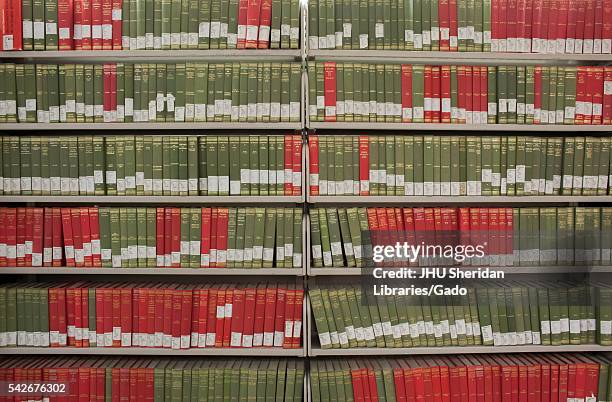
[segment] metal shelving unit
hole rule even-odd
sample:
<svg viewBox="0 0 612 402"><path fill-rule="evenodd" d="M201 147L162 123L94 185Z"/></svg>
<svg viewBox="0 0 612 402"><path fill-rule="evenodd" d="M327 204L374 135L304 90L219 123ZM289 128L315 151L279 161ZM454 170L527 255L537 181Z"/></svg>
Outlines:
<svg viewBox="0 0 612 402"><path fill-rule="evenodd" d="M0 123L0 131L38 131L61 130L78 130L82 131L97 130L273 130L301 130L303 126L303 122L283 122L273 123L255 122L251 123L233 122L179 122L175 123L169 122L160 123L152 122L146 122L142 123L137 122L133 123Z"/></svg>
<svg viewBox="0 0 612 402"><path fill-rule="evenodd" d="M612 126L608 125L560 125L556 124L544 125L522 124L457 124L435 123L406 123L362 122L314 122L310 121L306 123L308 129L324 130L376 130L419 131L476 131L499 132L562 132L597 133L612 132ZM333 135L337 135L337 133L331 131L327 134ZM325 135L325 131L316 133L320 135Z"/></svg>
<svg viewBox="0 0 612 402"><path fill-rule="evenodd" d="M0 52L0 60L11 60L16 59L34 62L70 61L89 62L122 62L127 60L136 62L140 61L145 62L194 61L226 61L230 59L234 61L258 61L262 60L283 62L296 61L302 61L302 49L193 49L169 50L80 50L58 51L26 51Z"/></svg>
<svg viewBox="0 0 612 402"><path fill-rule="evenodd" d="M51 348L29 347L10 347L8 348L0 348L0 355L62 355L66 354L71 355L125 355L130 356L134 355L159 356L240 356L263 357L302 357L306 356L305 349L259 348L198 348L178 350L157 348L144 348L140 347L120 348L107 347L103 348L98 347L90 348L58 347Z"/></svg>
<svg viewBox="0 0 612 402"><path fill-rule="evenodd" d="M404 348L358 348L336 349L322 349L313 347L309 351L308 356L387 356L410 355L424 355L441 354L445 355L460 354L500 354L517 353L568 352L612 352L612 346L590 345L569 345L555 346L533 345L525 345L523 346L505 346L501 347L487 346L469 346L447 347L426 347Z"/></svg>
<svg viewBox="0 0 612 402"><path fill-rule="evenodd" d="M244 204L299 204L304 202L304 195L300 196L4 196L0 197L0 203L43 203L47 204L58 203L101 204L202 204L206 205L217 204L229 205Z"/></svg>
<svg viewBox="0 0 612 402"><path fill-rule="evenodd" d="M612 196L349 196L317 196L307 195L307 202L314 204L378 204L427 205L465 205L476 204L480 205L489 204L508 204L512 205L533 204L541 205L546 204L567 204L590 203L607 204L612 203Z"/></svg>
<svg viewBox="0 0 612 402"><path fill-rule="evenodd" d="M474 64L539 64L574 65L582 62L599 63L612 63L612 55L608 54L556 54L522 53L474 52L413 51L391 50L343 50L333 49L313 50L309 49L307 54L309 59L317 60L336 61L371 62L382 63L387 62L421 64L455 64L459 63Z"/></svg>

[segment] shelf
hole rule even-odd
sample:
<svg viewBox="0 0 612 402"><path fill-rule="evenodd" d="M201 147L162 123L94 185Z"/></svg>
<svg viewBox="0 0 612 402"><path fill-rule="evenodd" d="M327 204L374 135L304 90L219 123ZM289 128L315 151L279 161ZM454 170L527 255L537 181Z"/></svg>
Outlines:
<svg viewBox="0 0 612 402"><path fill-rule="evenodd" d="M612 132L612 125L559 125L507 124L457 124L435 123L396 123L374 122L310 122L307 124L309 129L331 130L385 130L412 131L466 131L509 132L578 132L582 133L587 132ZM336 135L336 133L329 133L329 135ZM322 135L327 133L316 133Z"/></svg>
<svg viewBox="0 0 612 402"><path fill-rule="evenodd" d="M79 130L83 131L92 130L218 130L268 130L272 129L287 130L301 130L303 126L301 122L285 122L273 123L255 122L251 123L237 122L173 122L147 122L141 123L137 122L135 123L0 123L0 131L27 131L68 130Z"/></svg>
<svg viewBox="0 0 612 402"><path fill-rule="evenodd" d="M578 266L535 266L503 267L487 267L480 268L489 268L492 270L500 271L506 274L552 274L575 273L612 273L612 266L592 266L588 267ZM358 276L365 275L360 268L309 268L308 276ZM442 268L462 268L471 269L479 267L464 266L456 266L454 267L439 267ZM421 270L426 267L409 267L415 270ZM390 270L397 267L386 267ZM367 270L373 268L364 268Z"/></svg>
<svg viewBox="0 0 612 402"><path fill-rule="evenodd" d="M258 348L201 348L179 350L156 348L143 348L139 347L121 348L115 348L111 347L105 348L86 348L64 347L45 348L29 347L11 347L9 348L0 348L0 355L110 355L137 355L160 356L242 356L249 357L260 356L265 357L269 356L276 357L300 357L305 356L304 349Z"/></svg>
<svg viewBox="0 0 612 402"><path fill-rule="evenodd" d="M229 268L86 268L64 267L0 267L0 275L15 274L56 275L156 275L189 276L298 276L303 276L304 272L303 268L255 268L251 269Z"/></svg>
<svg viewBox="0 0 612 402"><path fill-rule="evenodd" d="M298 61L302 59L302 50L297 49L186 49L178 50L95 50L43 51L26 51L0 52L0 59L24 59L28 61L64 61L96 62L100 61L109 62L116 62L133 61L150 62L187 61L191 62L200 61L238 61Z"/></svg>
<svg viewBox="0 0 612 402"><path fill-rule="evenodd" d="M465 354L536 353L548 352L557 353L561 352L565 353L570 352L612 352L612 346L590 345L567 345L555 346L533 345L525 345L523 346L504 346L500 347L486 346L466 346L444 347L425 347L403 348L363 348L341 349L321 349L318 347L314 347L309 350L309 356L362 356L407 355L442 355Z"/></svg>
<svg viewBox="0 0 612 402"><path fill-rule="evenodd" d="M343 204L374 204L378 205L383 204L438 205L461 205L476 204L480 205L491 204L507 204L511 205L528 204L563 204L586 203L612 203L612 196L349 196L316 196L308 195L307 202L314 204L330 204L334 205Z"/></svg>
<svg viewBox="0 0 612 402"><path fill-rule="evenodd" d="M247 204L251 205L262 204L295 204L304 202L304 196L1 196L0 203L42 203L46 204L59 203L75 203L84 204L88 203L99 204L150 204L154 203L159 204L204 204L208 205L215 204L231 205L234 204Z"/></svg>
<svg viewBox="0 0 612 402"><path fill-rule="evenodd" d="M520 53L478 52L459 52L425 51L379 50L347 50L335 49L313 50L308 49L307 54L308 59L320 60L339 61L372 62L380 63L389 62L419 64L459 64L463 63L491 65L508 64L540 64L571 65L583 62L612 62L612 54L554 54Z"/></svg>

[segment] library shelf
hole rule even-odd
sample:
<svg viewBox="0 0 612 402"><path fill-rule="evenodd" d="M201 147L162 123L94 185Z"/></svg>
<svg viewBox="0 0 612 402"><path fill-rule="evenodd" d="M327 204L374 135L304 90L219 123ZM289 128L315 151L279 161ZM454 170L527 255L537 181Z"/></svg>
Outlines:
<svg viewBox="0 0 612 402"><path fill-rule="evenodd" d="M366 62L385 63L434 64L468 64L491 65L508 64L531 65L535 64L556 65L573 65L581 63L603 63L612 62L612 54L553 54L531 53L487 52L408 51L396 50L364 50L320 49L307 49L306 54L309 59L332 61Z"/></svg>
<svg viewBox="0 0 612 402"><path fill-rule="evenodd" d="M80 348L70 347L7 347L5 348L0 348L0 355L107 355L126 355L130 356L135 355L160 356L216 356L275 357L301 357L305 356L305 348L293 349L271 348L199 348L175 350L176 349L132 347L125 348L107 347Z"/></svg>
<svg viewBox="0 0 612 402"><path fill-rule="evenodd" d="M612 203L612 196L565 196L561 195L555 196L486 196L482 195L478 196L358 196L354 195L338 196L319 196L307 195L307 202L314 204L328 204L332 205L351 204L377 205L386 204L419 205L463 205L476 204L481 205L502 204L507 205L538 204L542 205L549 204L608 203Z"/></svg>
<svg viewBox="0 0 612 402"><path fill-rule="evenodd" d="M268 204L300 204L304 202L304 196L192 196L33 196L26 195L22 196L4 196L0 197L0 203L34 203L55 204L59 203L66 204L136 204L140 205L147 204L188 204L211 205L232 205L245 204L249 205Z"/></svg>
<svg viewBox="0 0 612 402"><path fill-rule="evenodd" d="M310 347L308 355L313 357L320 356L370 356L413 355L442 355L465 354L536 353L543 353L550 352L555 353L562 352L566 353L575 352L581 353L590 352L612 352L612 346L593 345L562 345L558 346L536 345L510 346L465 346L443 347L425 347L403 348L358 348L336 349L321 349L318 347Z"/></svg>
<svg viewBox="0 0 612 402"><path fill-rule="evenodd" d="M307 123L307 129L324 130L331 130L328 132L316 132L320 135L338 135L332 130L386 130L409 131L465 131L510 132L550 132L601 133L612 132L612 125L590 125L532 124L458 124L436 123L396 123L374 122L315 122L311 121Z"/></svg>
<svg viewBox="0 0 612 402"><path fill-rule="evenodd" d="M300 122L254 122L250 123L246 122L133 122L131 123L0 123L0 131L35 131L64 130L78 130L82 131L97 130L207 130L301 130L304 124Z"/></svg>

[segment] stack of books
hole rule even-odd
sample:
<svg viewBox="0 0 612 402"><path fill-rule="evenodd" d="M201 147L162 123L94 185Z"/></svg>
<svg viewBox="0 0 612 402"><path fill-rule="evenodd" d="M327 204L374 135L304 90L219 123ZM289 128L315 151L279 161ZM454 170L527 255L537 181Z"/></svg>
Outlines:
<svg viewBox="0 0 612 402"><path fill-rule="evenodd" d="M0 214L0 266L19 267L77 267L150 268L155 267L178 268L292 268L302 267L302 209L277 207L219 207L189 208L167 207L30 207L8 208L2 207Z"/></svg>
<svg viewBox="0 0 612 402"><path fill-rule="evenodd" d="M67 2L55 0L10 0L3 3L3 10L7 11L3 17L0 31L2 38L0 50L146 50L191 49L271 49L285 48L298 49L300 42L300 7L298 0L268 0L252 4L245 0L208 0L203 2L184 0L94 0L90 1L80 0Z"/></svg>
<svg viewBox="0 0 612 402"><path fill-rule="evenodd" d="M610 137L541 137L506 135L500 136L449 136L419 135L401 136L393 135L343 136L314 135L309 137L309 190L311 195L354 195L459 196L464 195L487 196L584 195L607 195L610 191Z"/></svg>
<svg viewBox="0 0 612 402"><path fill-rule="evenodd" d="M19 283L0 288L0 321L6 330L3 346L54 347L141 347L179 349L200 348L246 348L261 347L300 348L301 342L303 291L292 284L212 284L195 286L186 284L125 282L116 283L79 282L72 284Z"/></svg>
<svg viewBox="0 0 612 402"><path fill-rule="evenodd" d="M601 66L558 67L554 66L472 66L454 65L432 66L427 65L351 63L350 62L316 62L309 72L309 102L308 113L311 121L335 122L339 121L476 124L576 124L591 125L610 124L612 117L612 94L604 88L604 82L612 81L612 68Z"/></svg>
<svg viewBox="0 0 612 402"><path fill-rule="evenodd" d="M0 78L4 84L0 90L0 98L6 102L6 113L0 116L0 122L78 123L85 122L202 122L206 121L227 122L299 122L301 102L301 63L257 63L236 62L232 63L130 64L117 63L97 64L0 64Z"/></svg>
<svg viewBox="0 0 612 402"><path fill-rule="evenodd" d="M588 344L612 345L612 335L609 330L612 320L612 309L610 305L612 289L608 284L598 284L593 286L576 283L541 281L499 281L489 280L485 283L468 283L466 296L406 295L376 295L357 286L320 286L309 290L320 347L324 349L366 347L371 348L428 347L482 345L491 346L550 345L554 346Z"/></svg>
<svg viewBox="0 0 612 402"><path fill-rule="evenodd" d="M2 151L0 167L0 194L11 195L194 195L224 196L231 195L302 195L302 139L299 134L261 136L250 135L234 136L154 136L114 135L110 136L94 135L49 137L45 136L22 136L0 137L0 144Z"/></svg>

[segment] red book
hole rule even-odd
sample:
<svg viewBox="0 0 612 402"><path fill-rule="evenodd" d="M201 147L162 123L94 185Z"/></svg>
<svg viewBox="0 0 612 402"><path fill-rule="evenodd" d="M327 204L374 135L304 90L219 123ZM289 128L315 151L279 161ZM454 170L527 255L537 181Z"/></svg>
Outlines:
<svg viewBox="0 0 612 402"><path fill-rule="evenodd" d="M226 299L227 285L222 285L217 291L216 305L215 338L215 342L214 346L218 348L223 347L223 333L224 329L225 307Z"/></svg>
<svg viewBox="0 0 612 402"><path fill-rule="evenodd" d="M432 95L431 99L432 113L432 122L436 123L440 123L441 113L441 68L438 66L434 66L432 69Z"/></svg>
<svg viewBox="0 0 612 402"><path fill-rule="evenodd" d="M7 254L6 262L7 266L11 267L15 267L17 264L17 210L14 208L5 208L5 229L7 249L6 256Z"/></svg>
<svg viewBox="0 0 612 402"><path fill-rule="evenodd" d="M476 68L472 66L465 66L465 91L464 95L465 99L465 108L466 112L465 117L465 122L468 124L474 124L474 96L473 79L474 81L473 70L476 70Z"/></svg>
<svg viewBox="0 0 612 402"><path fill-rule="evenodd" d="M612 5L609 1L605 1L603 5L603 12L602 41L602 53L607 54L612 53Z"/></svg>
<svg viewBox="0 0 612 402"><path fill-rule="evenodd" d="M271 11L272 13L272 0L260 0L261 4L259 25L258 34L257 48L262 49L266 49L269 47L270 37Z"/></svg>
<svg viewBox="0 0 612 402"><path fill-rule="evenodd" d="M566 48L566 41L568 30L568 20L570 5L571 0L560 0L554 5L558 8L557 13L557 26L555 38L556 41L555 46L555 53L564 53Z"/></svg>
<svg viewBox="0 0 612 402"><path fill-rule="evenodd" d="M457 0L449 0L449 16L450 20L449 29L450 30L449 37L449 51L458 51L458 29L457 6Z"/></svg>
<svg viewBox="0 0 612 402"><path fill-rule="evenodd" d="M89 207L80 207L80 224L81 228L82 244L84 260L84 267L92 267L93 265L92 255L91 238L90 220L89 211Z"/></svg>
<svg viewBox="0 0 612 402"><path fill-rule="evenodd" d="M281 310L281 306L277 306L277 288L267 287L265 290L265 309L263 317L263 347L270 347L274 346L276 323L276 315L275 311L277 307ZM256 307L256 328L258 317ZM284 304L282 314L284 317Z"/></svg>
<svg viewBox="0 0 612 402"><path fill-rule="evenodd" d="M72 229L71 208L61 208L62 229L63 235L65 258L66 262L66 266L75 266L75 250Z"/></svg>
<svg viewBox="0 0 612 402"><path fill-rule="evenodd" d="M76 308L76 290L73 286L66 289L66 316L67 338L67 346L76 346L76 320L75 316Z"/></svg>
<svg viewBox="0 0 612 402"><path fill-rule="evenodd" d="M216 333L217 311L217 296L219 289L217 288L212 288L209 290L208 305L208 311L206 323L206 347L214 347L216 342Z"/></svg>
<svg viewBox="0 0 612 402"><path fill-rule="evenodd" d="M135 289L125 286L119 289L120 306L119 308L120 314L120 347L128 347L132 346L132 307L133 309L132 302L133 301L132 294Z"/></svg>
<svg viewBox="0 0 612 402"><path fill-rule="evenodd" d="M199 312L197 322L197 347L202 348L206 347L207 322L208 318L208 309L209 289L210 291L208 284L202 289L200 289L199 296Z"/></svg>
<svg viewBox="0 0 612 402"><path fill-rule="evenodd" d="M191 313L190 322L190 326L191 330L190 335L190 347L194 348L198 347L199 326L200 312L200 303L202 300L201 290L198 286L198 288L193 290L193 297Z"/></svg>
<svg viewBox="0 0 612 402"><path fill-rule="evenodd" d="M131 297L132 301L131 305L132 329L132 339L131 346L145 347L146 345L144 334L146 322L144 314L146 297L144 289L139 287L131 289Z"/></svg>
<svg viewBox="0 0 612 402"><path fill-rule="evenodd" d="M534 124L541 124L542 104L542 69L540 66L536 66L534 72Z"/></svg>
<svg viewBox="0 0 612 402"><path fill-rule="evenodd" d="M158 286L153 290L154 298L154 308L153 306L154 316L153 328L154 338L154 347L163 347L164 335L164 324L165 318L164 314L165 306L165 293L164 289Z"/></svg>
<svg viewBox="0 0 612 402"><path fill-rule="evenodd" d="M101 267L101 250L100 241L99 218L99 213L97 207L89 207L88 212L89 217L90 235L90 239L92 259L92 267Z"/></svg>
<svg viewBox="0 0 612 402"><path fill-rule="evenodd" d="M544 33L545 32L545 26L542 20L544 17L544 0L534 0L532 10L532 52L537 53L541 53L545 52L545 42L544 40L546 37Z"/></svg>
<svg viewBox="0 0 612 402"><path fill-rule="evenodd" d="M603 124L608 125L612 124L612 66L605 66L604 69L603 99Z"/></svg>
<svg viewBox="0 0 612 402"><path fill-rule="evenodd" d="M353 397L355 402L364 402L366 401L363 388L361 370L351 370L351 376L353 392Z"/></svg>
<svg viewBox="0 0 612 402"><path fill-rule="evenodd" d="M43 208L32 208L32 239L31 262L30 266L37 267L43 266L43 234L44 212Z"/></svg>
<svg viewBox="0 0 612 402"><path fill-rule="evenodd" d="M472 124L483 124L480 119L481 119L481 97L482 92L481 83L481 69L477 66L473 66L472 69Z"/></svg>
<svg viewBox="0 0 612 402"><path fill-rule="evenodd" d="M92 46L92 50L102 50L102 20L103 22L102 4L103 0L91 0L91 28Z"/></svg>
<svg viewBox="0 0 612 402"><path fill-rule="evenodd" d="M508 44L510 37L508 31L509 25L510 25L508 9L508 4L509 0L500 0L498 7L498 17L497 21L499 32L499 49L496 51L503 52L508 52Z"/></svg>
<svg viewBox="0 0 612 402"><path fill-rule="evenodd" d="M586 66L578 66L577 69L576 97L576 109L575 113L574 122L577 125L585 124L585 112L586 108L585 103L586 96L587 68Z"/></svg>
<svg viewBox="0 0 612 402"><path fill-rule="evenodd" d="M105 50L113 50L113 26L112 15L113 7L112 0L102 0L102 19L101 17L102 49Z"/></svg>
<svg viewBox="0 0 612 402"><path fill-rule="evenodd" d="M202 208L202 212L201 214L202 218L201 227L201 259L200 266L207 269L210 265L210 259L211 237L211 218L212 212L211 208Z"/></svg>
<svg viewBox="0 0 612 402"><path fill-rule="evenodd" d="M587 5L588 0L582 0L578 6L578 11L576 19L576 29L574 47L574 53L579 54L583 53L584 49L585 30L585 26Z"/></svg>
<svg viewBox="0 0 612 402"><path fill-rule="evenodd" d="M82 0L73 0L73 38L72 49L79 50L83 50L83 4Z"/></svg>
<svg viewBox="0 0 612 402"><path fill-rule="evenodd" d="M73 50L73 18L74 0L58 0L58 40L59 50Z"/></svg>
<svg viewBox="0 0 612 402"><path fill-rule="evenodd" d="M325 116L324 120L330 122L336 121L336 66L335 62L324 62L324 94Z"/></svg>
<svg viewBox="0 0 612 402"><path fill-rule="evenodd" d="M165 213L164 208L157 208L156 211L156 257L157 261L156 266L159 267L165 267Z"/></svg>
<svg viewBox="0 0 612 402"><path fill-rule="evenodd" d="M439 43L440 51L450 51L450 9L449 0L440 0L438 7L439 24L440 34L440 41Z"/></svg>
<svg viewBox="0 0 612 402"><path fill-rule="evenodd" d="M82 338L82 347L89 347L89 299L88 288L80 288L81 306L81 327L80 334Z"/></svg>
<svg viewBox="0 0 612 402"><path fill-rule="evenodd" d="M254 324L255 320L256 302L256 289L250 286L246 288L244 298L244 305L241 342L241 347L253 347Z"/></svg>
<svg viewBox="0 0 612 402"><path fill-rule="evenodd" d="M267 290L265 285L261 284L256 288L255 303L255 308L253 330L253 347L261 347L264 343L264 329L266 326L266 322L267 294ZM271 343L273 343L273 321L271 321L272 323L268 325L271 329L269 331L269 335L272 339Z"/></svg>
<svg viewBox="0 0 612 402"><path fill-rule="evenodd" d="M604 66L597 66L595 67L591 67L593 71L593 75L594 79L589 81L592 87L592 120L591 124L597 125L601 125L603 122L603 107L604 85Z"/></svg>
<svg viewBox="0 0 612 402"><path fill-rule="evenodd" d="M0 44L0 51L23 50L22 20L22 12L21 1L11 0L2 0L0 3L0 10L3 10L0 14L0 33L2 36Z"/></svg>
<svg viewBox="0 0 612 402"><path fill-rule="evenodd" d="M222 268L226 266L227 258L228 224L228 216L229 212L228 208L218 208L217 231L216 235L217 241L216 247L217 249L216 268Z"/></svg>
<svg viewBox="0 0 612 402"><path fill-rule="evenodd" d="M284 324L283 326L284 330L283 341L281 346L284 348L292 348L293 339L292 341L293 333L294 317L295 309L295 287L286 290L285 295L285 309Z"/></svg>
<svg viewBox="0 0 612 402"><path fill-rule="evenodd" d="M21 267L25 266L26 234L26 208L17 208L16 211L16 265Z"/></svg>
<svg viewBox="0 0 612 402"><path fill-rule="evenodd" d="M74 249L74 255L75 265L78 267L84 267L84 255L83 242L81 222L80 212L80 208L71 208L70 211L71 216L72 232L73 241Z"/></svg>
<svg viewBox="0 0 612 402"><path fill-rule="evenodd" d="M227 288L225 294L225 305L224 307L225 311L223 319L223 329L222 348L230 347L231 339L231 332L233 317L234 295L234 288Z"/></svg>
<svg viewBox="0 0 612 402"><path fill-rule="evenodd" d="M518 41L519 36L518 33L518 24L517 20L518 16L518 0L505 0L504 5L506 9L506 51L511 52L516 52L519 50Z"/></svg>
<svg viewBox="0 0 612 402"><path fill-rule="evenodd" d="M441 66L440 96L441 98L441 112L440 121L443 123L451 123L451 75L450 66Z"/></svg>
<svg viewBox="0 0 612 402"><path fill-rule="evenodd" d="M595 76L595 67L586 67L586 74L585 91L583 101L584 114L583 117L583 124L588 125L593 124L593 98L595 90L595 84L594 86Z"/></svg>
<svg viewBox="0 0 612 402"><path fill-rule="evenodd" d="M92 29L93 31L92 22L92 0L75 0L81 2L82 23L81 21L82 50L92 50Z"/></svg>
<svg viewBox="0 0 612 402"><path fill-rule="evenodd" d="M238 13L237 43L237 48L245 48L246 44L247 22L248 0L239 0Z"/></svg>
<svg viewBox="0 0 612 402"><path fill-rule="evenodd" d="M103 67L103 114L104 122L110 122L111 108L111 73L110 64L104 64Z"/></svg>
<svg viewBox="0 0 612 402"><path fill-rule="evenodd" d="M412 106L412 65L403 64L401 67L401 82L402 90L401 88L402 104L402 121L408 123L412 122L413 111Z"/></svg>
<svg viewBox="0 0 612 402"><path fill-rule="evenodd" d="M233 348L242 347L243 326L245 325L246 296L246 292L244 288L238 288L233 291L233 296L231 322L231 337L229 346ZM252 300L254 306L254 299L253 301Z"/></svg>
<svg viewBox="0 0 612 402"><path fill-rule="evenodd" d="M181 301L182 304L181 309L180 332L180 349L188 349L190 345L191 326L190 328L191 319L192 303L193 295L192 290L188 289L180 289Z"/></svg>
<svg viewBox="0 0 612 402"><path fill-rule="evenodd" d="M4 267L7 266L7 253L6 230L6 208L0 206L0 266Z"/></svg>
<svg viewBox="0 0 612 402"><path fill-rule="evenodd" d="M396 399L399 402L406 402L406 392L405 381L402 368L395 367L393 370L393 377L395 389ZM356 400L356 398L353 399Z"/></svg>
<svg viewBox="0 0 612 402"><path fill-rule="evenodd" d="M285 135L284 138L284 195L292 195L293 193L293 137L290 135Z"/></svg>
<svg viewBox="0 0 612 402"><path fill-rule="evenodd" d="M175 288L171 290L172 309L171 310L171 325L170 329L171 339L171 349L176 350L180 349L181 343L181 330L182 308L182 293L180 288Z"/></svg>
<svg viewBox="0 0 612 402"><path fill-rule="evenodd" d="M293 323L293 330L292 341L291 348L300 348L301 344L302 332L303 308L304 296L304 289L295 289L295 303Z"/></svg>
<svg viewBox="0 0 612 402"><path fill-rule="evenodd" d="M248 0L247 17L246 37L245 48L257 48L258 34L259 33L260 17L261 0Z"/></svg>
<svg viewBox="0 0 612 402"><path fill-rule="evenodd" d="M122 4L123 0L112 0L111 22L112 26L112 50L122 50Z"/></svg>
<svg viewBox="0 0 612 402"><path fill-rule="evenodd" d="M174 289L170 287L167 287L163 289L164 304L163 307L163 315L164 319L162 327L162 344L163 348L172 348L172 328L173 306L173 297ZM133 333L137 332L134 328Z"/></svg>
<svg viewBox="0 0 612 402"><path fill-rule="evenodd" d="M583 53L591 54L594 50L595 24L595 18L596 0L588 0L586 3L586 7L584 27L583 48Z"/></svg>
<svg viewBox="0 0 612 402"><path fill-rule="evenodd" d="M24 266L32 267L32 257L33 235L33 208L27 207L25 210L25 225L24 248Z"/></svg>
<svg viewBox="0 0 612 402"><path fill-rule="evenodd" d="M302 178L301 174L302 168L302 139L300 135L293 135L292 160L292 195L296 196L301 195L302 183Z"/></svg>
<svg viewBox="0 0 612 402"><path fill-rule="evenodd" d="M369 177L370 173L369 168L369 136L359 136L359 169L360 191L359 195L369 195Z"/></svg>
<svg viewBox="0 0 612 402"><path fill-rule="evenodd" d="M319 140L317 135L310 136L308 141L309 155L309 189L310 195L319 195L319 158L318 160L319 152Z"/></svg>
<svg viewBox="0 0 612 402"><path fill-rule="evenodd" d="M210 250L210 267L216 267L217 255L217 249L218 221L218 212L219 208L212 208L211 221L211 227Z"/></svg>
<svg viewBox="0 0 612 402"><path fill-rule="evenodd" d="M286 296L287 290L283 288L277 288L276 291L275 309L274 322L274 328L273 347L281 347L283 346L285 330L286 301ZM266 344L266 340L264 336L264 346L271 346ZM268 315L266 313L266 320L268 319Z"/></svg>
<svg viewBox="0 0 612 402"><path fill-rule="evenodd" d="M112 288L107 289L107 295L110 299L110 309L111 313L110 320L110 325L111 341L112 347L121 347L122 329L121 298L121 289L116 286ZM142 298L146 297L144 291L141 291L141 296ZM140 319L142 316L140 309L138 312Z"/></svg>

